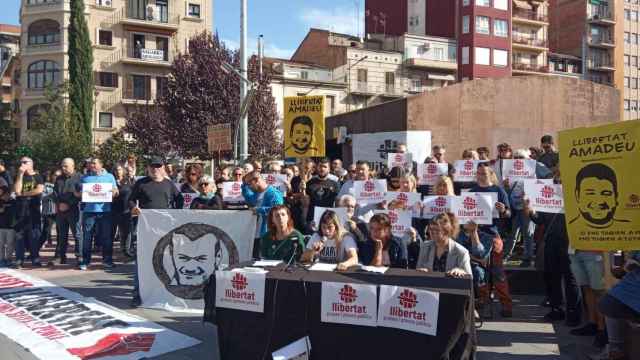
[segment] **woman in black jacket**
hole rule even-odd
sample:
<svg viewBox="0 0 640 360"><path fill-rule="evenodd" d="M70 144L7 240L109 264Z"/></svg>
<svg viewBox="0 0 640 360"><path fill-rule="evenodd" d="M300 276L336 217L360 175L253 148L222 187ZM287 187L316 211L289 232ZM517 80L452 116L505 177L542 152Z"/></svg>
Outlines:
<svg viewBox="0 0 640 360"><path fill-rule="evenodd" d="M204 175L199 181L198 185L198 189L201 195L193 200L190 206L191 209L202 210L223 210L224 208L223 202L221 197L217 190L216 184L211 177Z"/></svg>
<svg viewBox="0 0 640 360"><path fill-rule="evenodd" d="M126 248L127 240L129 236L131 227L131 217L129 203L129 198L131 194L134 181L133 180L133 174L129 174L129 170L120 164L115 167L113 172L115 176L118 188L118 195L114 198L112 203L113 229L112 233L114 238L113 241L114 245L118 239L119 240L121 248L125 255L127 255Z"/></svg>

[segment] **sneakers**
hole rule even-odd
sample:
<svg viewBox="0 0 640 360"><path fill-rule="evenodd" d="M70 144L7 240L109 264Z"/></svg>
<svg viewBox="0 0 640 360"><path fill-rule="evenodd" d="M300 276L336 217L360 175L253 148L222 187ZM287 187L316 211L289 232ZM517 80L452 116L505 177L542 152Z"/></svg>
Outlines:
<svg viewBox="0 0 640 360"><path fill-rule="evenodd" d="M107 262L103 263L104 270L105 269L111 269L115 268L115 265L111 262Z"/></svg>
<svg viewBox="0 0 640 360"><path fill-rule="evenodd" d="M588 323L580 328L572 329L570 332L571 335L580 336L594 336L596 335L598 331L597 329L597 325L593 323Z"/></svg>
<svg viewBox="0 0 640 360"><path fill-rule="evenodd" d="M597 348L604 348L608 343L608 337L605 331L601 330L598 330L596 334L593 342L593 346Z"/></svg>
<svg viewBox="0 0 640 360"><path fill-rule="evenodd" d="M141 304L141 299L139 295L140 294L135 294L132 299L130 305L135 308L135 307L139 307Z"/></svg>
<svg viewBox="0 0 640 360"><path fill-rule="evenodd" d="M78 269L82 271L84 271L88 270L88 266L83 264L79 265Z"/></svg>
<svg viewBox="0 0 640 360"><path fill-rule="evenodd" d="M544 318L547 321L553 322L560 321L565 319L565 314L563 310L558 308L553 308L550 312L545 315Z"/></svg>

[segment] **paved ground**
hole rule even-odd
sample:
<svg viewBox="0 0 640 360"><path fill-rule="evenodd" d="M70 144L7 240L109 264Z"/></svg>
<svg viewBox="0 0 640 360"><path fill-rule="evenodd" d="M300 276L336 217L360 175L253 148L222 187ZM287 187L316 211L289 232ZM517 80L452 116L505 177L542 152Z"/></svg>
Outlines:
<svg viewBox="0 0 640 360"><path fill-rule="evenodd" d="M544 322L542 318L547 310L538 306L543 298L535 296L517 296L514 300L514 318L505 321L499 316L500 305L495 305L495 320L486 320L478 332L479 336L478 360L567 360L571 359L588 360L587 354L595 353L596 349L590 347L591 338L577 338L568 334L569 329L560 323L553 324ZM133 265L117 262L117 266L113 271L105 272L99 264L92 266L89 271L82 272L74 269L70 265L53 269L46 268L21 270L29 274L46 280L86 296L95 298L120 309L124 310L200 340L202 344L160 356L152 359L177 360L215 360L219 358L216 339L216 330L214 326L201 323L201 316L146 309L130 309L129 304L131 296ZM35 360L36 358L27 351L0 334L0 360Z"/></svg>

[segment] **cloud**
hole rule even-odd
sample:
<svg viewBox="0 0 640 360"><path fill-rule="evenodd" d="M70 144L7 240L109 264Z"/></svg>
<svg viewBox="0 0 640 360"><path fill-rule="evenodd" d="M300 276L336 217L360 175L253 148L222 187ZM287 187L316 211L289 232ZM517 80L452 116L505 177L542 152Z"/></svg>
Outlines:
<svg viewBox="0 0 640 360"><path fill-rule="evenodd" d="M289 59L292 55L294 51L293 49L288 49L282 48L275 44L265 40L264 46L265 52L265 56L270 57ZM257 54L257 38L248 38L248 45L247 45L249 54ZM239 40L223 39L222 40L228 48L233 49L239 49Z"/></svg>
<svg viewBox="0 0 640 360"><path fill-rule="evenodd" d="M342 6L330 10L317 8L308 8L303 10L300 14L299 20L308 28L318 28L328 30L334 32L348 34L356 36L364 32L364 15L360 8L357 11L355 6Z"/></svg>

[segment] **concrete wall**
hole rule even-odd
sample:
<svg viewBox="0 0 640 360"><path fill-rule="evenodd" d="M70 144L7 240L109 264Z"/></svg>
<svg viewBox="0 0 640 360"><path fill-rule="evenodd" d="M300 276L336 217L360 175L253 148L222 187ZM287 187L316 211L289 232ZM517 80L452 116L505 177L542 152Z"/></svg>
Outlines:
<svg viewBox="0 0 640 360"><path fill-rule="evenodd" d="M616 121L620 120L619 92L611 87L577 79L556 77L529 76L497 79L482 79L467 81L430 92L370 108L327 118L327 136L331 137L334 127L347 126L349 134L382 131L431 130L433 144L443 143L447 145L448 159L452 161L459 158L463 149L489 146L494 157L497 144L508 141L514 148L522 147L539 146L539 138L546 133L556 135L559 130ZM343 146L344 159L350 158L350 147Z"/></svg>

